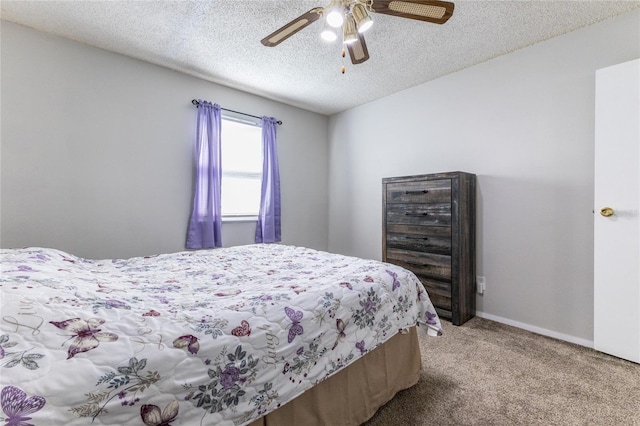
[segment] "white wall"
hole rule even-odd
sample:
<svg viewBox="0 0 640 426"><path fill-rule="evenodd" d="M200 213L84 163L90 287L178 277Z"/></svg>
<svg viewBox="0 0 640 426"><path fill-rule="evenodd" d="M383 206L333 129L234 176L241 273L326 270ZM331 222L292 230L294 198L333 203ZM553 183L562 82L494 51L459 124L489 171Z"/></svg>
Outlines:
<svg viewBox="0 0 640 426"><path fill-rule="evenodd" d="M581 342L591 342L593 337L593 252L594 104L595 70L640 57L640 12L636 11L524 49L334 116L329 122L330 168L329 250L376 259L381 258L381 178L386 177L461 170L478 174L477 221L477 273L487 278L486 294L477 298L478 310L491 317Z"/></svg>
<svg viewBox="0 0 640 426"><path fill-rule="evenodd" d="M277 128L282 192L282 243L326 249L328 244L327 139L327 117L234 90L140 61L1 21L1 188L0 243L1 247L42 246L59 248L89 258L125 257L183 250L192 199L194 133L196 110L190 99L200 98L219 103L223 107L253 114L274 116L285 123ZM253 243L255 224L227 224L223 224L223 245Z"/></svg>

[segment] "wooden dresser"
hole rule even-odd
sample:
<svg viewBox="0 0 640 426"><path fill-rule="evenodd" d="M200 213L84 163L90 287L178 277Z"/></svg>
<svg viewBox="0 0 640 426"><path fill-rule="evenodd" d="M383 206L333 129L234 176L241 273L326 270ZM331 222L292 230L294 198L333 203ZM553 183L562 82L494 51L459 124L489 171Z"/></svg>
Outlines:
<svg viewBox="0 0 640 426"><path fill-rule="evenodd" d="M461 325L475 315L475 223L476 175L464 172L450 172L415 176L386 178L382 179L383 193L383 261L401 266L415 273L425 287L440 317L451 320L454 325Z"/></svg>

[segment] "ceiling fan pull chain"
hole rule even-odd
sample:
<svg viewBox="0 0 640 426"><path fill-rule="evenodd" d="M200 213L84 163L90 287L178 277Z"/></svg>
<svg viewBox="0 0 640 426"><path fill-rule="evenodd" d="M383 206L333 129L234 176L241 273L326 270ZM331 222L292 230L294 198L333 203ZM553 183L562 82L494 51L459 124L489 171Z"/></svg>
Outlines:
<svg viewBox="0 0 640 426"><path fill-rule="evenodd" d="M342 64L341 73L344 74L346 70L344 63L344 59L346 54L345 50L343 47L341 54L342 60Z"/></svg>

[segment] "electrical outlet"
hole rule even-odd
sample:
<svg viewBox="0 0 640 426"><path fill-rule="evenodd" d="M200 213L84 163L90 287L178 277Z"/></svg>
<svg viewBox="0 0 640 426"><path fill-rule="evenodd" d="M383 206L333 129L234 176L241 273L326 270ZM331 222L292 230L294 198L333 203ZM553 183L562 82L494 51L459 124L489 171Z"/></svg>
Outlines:
<svg viewBox="0 0 640 426"><path fill-rule="evenodd" d="M483 294L486 289L486 281L485 277L481 276L477 276L476 278L477 292L479 294Z"/></svg>

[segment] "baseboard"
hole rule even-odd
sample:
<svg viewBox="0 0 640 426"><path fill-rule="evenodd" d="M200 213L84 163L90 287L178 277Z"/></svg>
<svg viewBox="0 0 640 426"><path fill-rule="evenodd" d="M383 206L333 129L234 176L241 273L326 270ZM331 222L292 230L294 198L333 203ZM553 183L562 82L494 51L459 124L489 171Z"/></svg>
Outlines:
<svg viewBox="0 0 640 426"><path fill-rule="evenodd" d="M594 349L594 342L591 340L584 339L550 330L502 317L482 312L476 311L476 316L493 321L519 328L539 334L549 337L554 338L590 348Z"/></svg>

